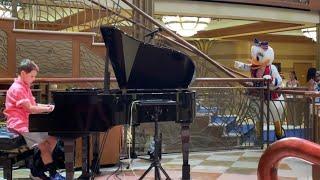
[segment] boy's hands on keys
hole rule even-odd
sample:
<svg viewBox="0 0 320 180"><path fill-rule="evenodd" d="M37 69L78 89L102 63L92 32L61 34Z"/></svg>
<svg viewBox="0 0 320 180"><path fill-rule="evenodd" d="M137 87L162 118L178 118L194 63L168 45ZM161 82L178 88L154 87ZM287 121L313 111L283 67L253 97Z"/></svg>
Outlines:
<svg viewBox="0 0 320 180"><path fill-rule="evenodd" d="M55 106L54 105L48 104L46 107L48 108L48 112L52 112L53 111Z"/></svg>

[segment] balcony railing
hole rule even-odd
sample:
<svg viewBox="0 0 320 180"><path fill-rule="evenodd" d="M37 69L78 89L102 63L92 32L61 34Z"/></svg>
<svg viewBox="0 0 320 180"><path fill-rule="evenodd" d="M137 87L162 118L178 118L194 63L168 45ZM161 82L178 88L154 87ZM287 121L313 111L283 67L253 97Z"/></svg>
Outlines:
<svg viewBox="0 0 320 180"><path fill-rule="evenodd" d="M236 79L228 78L221 79L211 78L197 78L190 88L196 91L196 109L197 113L196 118L191 128L193 143L191 146L191 151L244 148L262 148L262 144L268 144L276 140L275 133L275 126L274 122L280 120L285 135L289 137L300 137L315 142L319 142L318 107L316 103L316 98L320 97L319 93L300 90L284 90L278 91L285 98L268 102L265 98L265 93L269 91L263 87L259 88L253 87L245 87L239 84L252 82L255 79L250 79L240 78ZM50 102L51 92L57 90L61 90L74 87L79 88L103 87L103 78L39 78L35 84L38 88L37 93L38 102L46 103ZM147 124L142 124L136 132L138 152L142 153L146 151L146 148L152 134L148 134L147 129L154 127ZM163 124L163 137L180 137L171 135L175 133L175 122ZM165 152L174 152L176 147L177 140L173 138L164 138ZM13 78L0 78L0 84L4 83L8 84L12 83ZM0 103L4 104L4 90L3 90ZM111 83L116 84L115 78L111 78ZM240 86L227 86L231 84ZM269 103L269 112L267 109ZM257 80L262 82L262 79Z"/></svg>

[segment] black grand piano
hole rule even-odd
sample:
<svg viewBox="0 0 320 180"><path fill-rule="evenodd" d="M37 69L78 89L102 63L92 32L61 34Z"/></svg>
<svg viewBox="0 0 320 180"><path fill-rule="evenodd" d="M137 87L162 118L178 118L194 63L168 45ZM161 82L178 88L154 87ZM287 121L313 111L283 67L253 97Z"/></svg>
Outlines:
<svg viewBox="0 0 320 180"><path fill-rule="evenodd" d="M81 89L52 92L52 99L55 106L54 111L48 114L38 114L30 115L30 121L29 126L30 132L48 132L67 141L71 141L75 138L87 134L97 132L105 132L113 126L117 125L126 124L138 125L142 123L154 121L153 115L155 110L158 112L157 121L174 121L181 124L181 133L183 160L182 175L182 179L190 179L190 168L188 160L189 150L189 125L192 123L195 116L195 92L187 89L193 77L195 67L190 58L186 55L173 49L157 46L139 41L127 35L115 27L100 27L108 53L107 57L110 59L120 89L109 89L109 79L108 64L106 60L104 89ZM65 148L66 158L66 165L67 179L73 179L73 148Z"/></svg>

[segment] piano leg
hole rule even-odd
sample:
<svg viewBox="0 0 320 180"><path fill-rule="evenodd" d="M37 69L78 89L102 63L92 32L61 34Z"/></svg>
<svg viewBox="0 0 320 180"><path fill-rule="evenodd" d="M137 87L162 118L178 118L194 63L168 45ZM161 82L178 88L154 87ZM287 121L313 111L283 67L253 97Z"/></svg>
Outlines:
<svg viewBox="0 0 320 180"><path fill-rule="evenodd" d="M74 158L75 142L73 138L65 138L63 139L62 139L64 143L65 159L66 177L67 180L73 180L74 176Z"/></svg>
<svg viewBox="0 0 320 180"><path fill-rule="evenodd" d="M90 137L89 135L87 136L83 136L82 139L82 173L78 180L89 180L90 178L89 160L90 156Z"/></svg>
<svg viewBox="0 0 320 180"><path fill-rule="evenodd" d="M181 126L181 132L182 148L183 158L182 175L182 180L190 180L190 173L189 156L189 141L190 137L189 124L187 123L182 123Z"/></svg>
<svg viewBox="0 0 320 180"><path fill-rule="evenodd" d="M93 146L92 148L93 154L93 158L91 162L91 167L92 173L96 175L99 174L100 174L100 155L99 153L100 147L99 143L100 139L100 133L92 133L92 139L93 143L92 141Z"/></svg>

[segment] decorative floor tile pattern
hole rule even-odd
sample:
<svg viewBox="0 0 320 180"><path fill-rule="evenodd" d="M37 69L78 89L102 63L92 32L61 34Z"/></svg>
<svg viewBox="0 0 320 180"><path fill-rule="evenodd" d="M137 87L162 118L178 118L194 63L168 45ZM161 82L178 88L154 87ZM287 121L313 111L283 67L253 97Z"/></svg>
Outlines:
<svg viewBox="0 0 320 180"><path fill-rule="evenodd" d="M257 168L259 159L263 151L261 150L242 150L240 151L205 152L198 152L190 153L191 177L194 180L235 180L233 179L242 180L257 180ZM119 167L101 168L102 173L94 179L101 180L116 180L120 179L127 180L137 180L151 164L148 160L138 158L133 160L130 169L125 169L130 161L126 160L122 160L122 169L116 171ZM311 165L304 161L294 158L286 158L280 162L278 173L279 176L279 180L312 180L312 174ZM162 166L172 179L181 179L181 170L182 158L180 154L162 154ZM14 171L14 179L28 179L29 175L29 169L19 169ZM154 171L151 170L144 179L149 180L154 180ZM79 176L81 172L77 171L75 177ZM0 168L0 178L3 172ZM61 172L64 176L65 172Z"/></svg>

